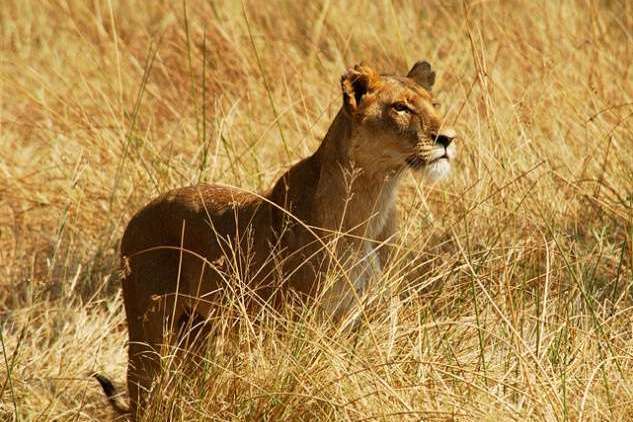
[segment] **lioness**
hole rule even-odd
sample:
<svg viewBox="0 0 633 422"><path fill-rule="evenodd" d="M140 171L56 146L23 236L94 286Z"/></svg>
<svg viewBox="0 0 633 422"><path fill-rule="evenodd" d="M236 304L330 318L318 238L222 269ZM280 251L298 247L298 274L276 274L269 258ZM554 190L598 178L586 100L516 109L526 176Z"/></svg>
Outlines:
<svg viewBox="0 0 633 422"><path fill-rule="evenodd" d="M113 387L105 377L97 376L116 411L135 417L143 405L143 400L160 370L160 345L165 342L165 330L177 334L184 324L204 327L218 311L223 298L241 289L250 307L275 306L290 300L305 300L322 293L325 272L334 267L343 273L325 295L319 297L324 303L324 309L336 317L346 312L384 265L380 249L396 232L395 196L399 180L406 169L421 170L428 179L435 180L448 174L454 154L455 131L444 126L431 94L436 75L427 62L419 61L405 77L379 74L363 63L345 72L341 79L343 104L317 151L293 166L277 181L272 189L260 196L218 185L199 185L173 190L157 198L138 212L127 226L121 244L124 277L122 283L129 333L129 362L127 379L130 404L128 409L115 400ZM348 261L355 262L348 271L343 271Z"/></svg>

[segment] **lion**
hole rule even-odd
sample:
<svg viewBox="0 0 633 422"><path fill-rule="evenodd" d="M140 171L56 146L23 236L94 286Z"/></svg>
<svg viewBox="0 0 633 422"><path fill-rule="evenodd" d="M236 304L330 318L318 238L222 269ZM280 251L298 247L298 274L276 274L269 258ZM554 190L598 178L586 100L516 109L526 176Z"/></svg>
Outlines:
<svg viewBox="0 0 633 422"><path fill-rule="evenodd" d="M418 61L405 77L378 73L363 62L347 70L341 77L342 105L316 152L292 166L268 191L260 195L225 186L203 184L172 190L150 202L131 219L121 240L122 287L129 334L127 383L129 406L119 403L113 386L107 378L96 375L111 404L118 413L134 418L143 410L144 400L160 370L160 348L166 341L177 342L184 330L204 339L212 330L212 317L220 311L222 299L229 295L243 295L247 308L276 307L290 301L318 300L327 314L337 321L350 309L381 271L387 255L384 246L394 239L397 229L396 196L399 182L408 168L420 172L431 182L448 175L455 153L455 132L444 124L431 93L436 75L427 61ZM325 274L335 268L342 274L333 285L324 286Z"/></svg>

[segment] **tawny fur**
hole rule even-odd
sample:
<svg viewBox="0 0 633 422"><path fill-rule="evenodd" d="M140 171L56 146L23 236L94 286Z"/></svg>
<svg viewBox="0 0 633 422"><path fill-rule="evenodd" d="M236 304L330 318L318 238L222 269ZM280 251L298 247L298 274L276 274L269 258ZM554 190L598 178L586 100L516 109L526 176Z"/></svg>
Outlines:
<svg viewBox="0 0 633 422"><path fill-rule="evenodd" d="M241 281L248 307L278 306L290 299L304 301L322 293L325 271L332 268L343 270L343 264L362 259L331 288L331 295L322 296L325 311L338 315L348 310L384 264L384 254L377 253L377 246L392 238L397 227L395 201L399 179L408 166L418 168L432 178L442 177L447 171L453 156L452 130L444 127L440 115L433 105L430 91L436 76L427 62L417 62L407 77L380 75L368 66L358 65L346 72L341 79L343 105L317 151L293 166L277 181L271 190L259 196L236 189L214 185L199 185L177 189L160 196L137 213L126 228L121 244L123 271L123 294L129 332L128 390L130 399L130 413L135 416L161 367L157 352L165 341L165 331L175 331L180 323L193 314L205 321L218 312L223 297L239 295L236 279Z"/></svg>

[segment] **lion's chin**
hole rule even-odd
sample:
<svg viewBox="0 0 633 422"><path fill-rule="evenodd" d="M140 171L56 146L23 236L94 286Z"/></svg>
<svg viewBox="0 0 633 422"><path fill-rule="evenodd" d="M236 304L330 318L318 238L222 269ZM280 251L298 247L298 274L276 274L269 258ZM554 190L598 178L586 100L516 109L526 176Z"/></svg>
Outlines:
<svg viewBox="0 0 633 422"><path fill-rule="evenodd" d="M423 167L422 171L423 173L423 177L427 182L432 183L436 182L446 177L450 173L451 167L450 159L447 157L443 157L434 160Z"/></svg>

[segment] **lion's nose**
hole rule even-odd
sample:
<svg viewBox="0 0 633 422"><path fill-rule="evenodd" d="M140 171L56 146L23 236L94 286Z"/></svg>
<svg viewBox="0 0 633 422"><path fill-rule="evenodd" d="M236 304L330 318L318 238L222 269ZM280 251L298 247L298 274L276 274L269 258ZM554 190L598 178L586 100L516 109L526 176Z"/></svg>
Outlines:
<svg viewBox="0 0 633 422"><path fill-rule="evenodd" d="M444 148L448 147L454 138L449 137L441 134L436 137L436 142L443 146Z"/></svg>
<svg viewBox="0 0 633 422"><path fill-rule="evenodd" d="M448 147L456 136L456 134L454 130L450 129L446 129L442 131L443 132L437 134L435 138L436 142L446 148Z"/></svg>

